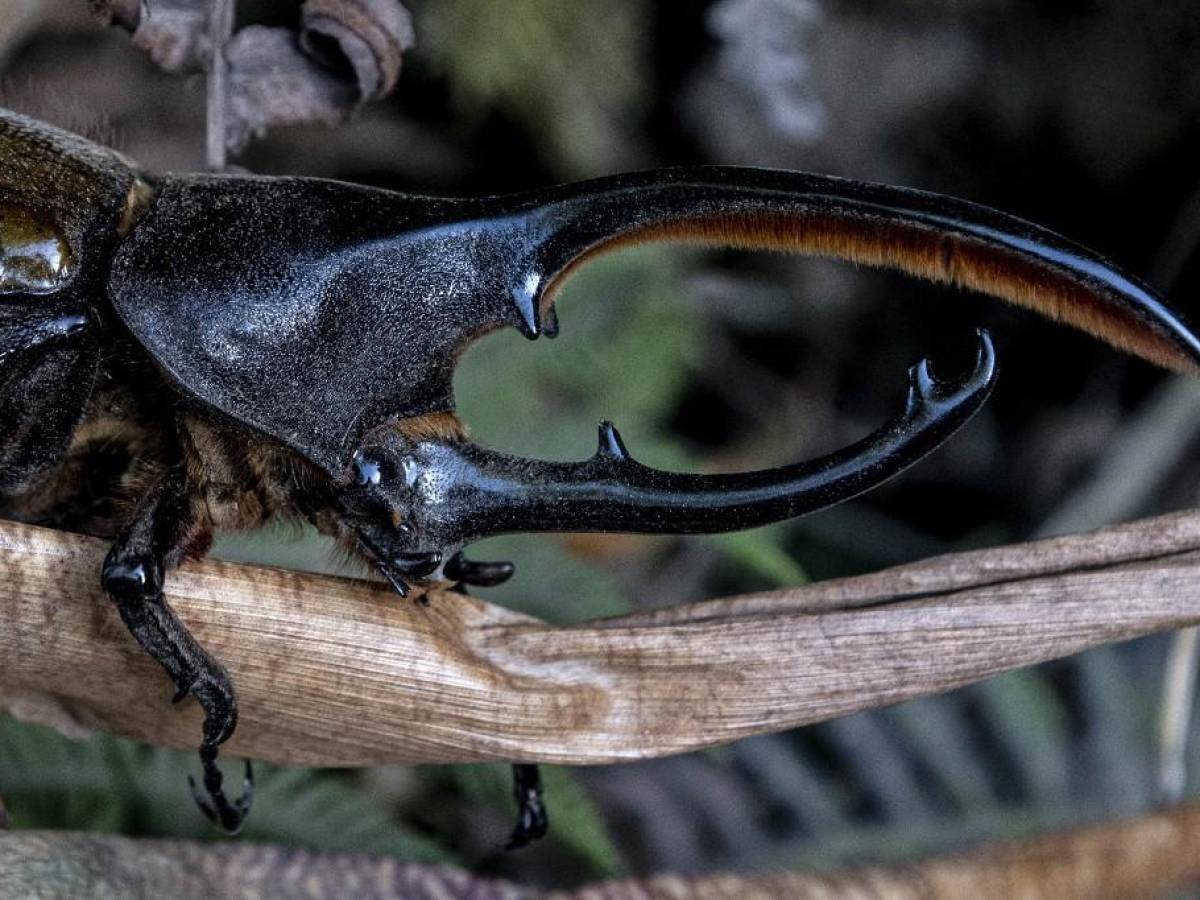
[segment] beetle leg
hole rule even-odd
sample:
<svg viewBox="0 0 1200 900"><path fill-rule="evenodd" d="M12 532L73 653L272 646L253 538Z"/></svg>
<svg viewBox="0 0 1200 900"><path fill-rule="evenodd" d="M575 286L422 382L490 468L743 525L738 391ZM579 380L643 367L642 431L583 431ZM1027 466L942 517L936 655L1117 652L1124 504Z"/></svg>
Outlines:
<svg viewBox="0 0 1200 900"><path fill-rule="evenodd" d="M518 849L544 837L548 830L549 820L544 798L539 766L535 764L512 764L513 795L518 811L516 824L504 846L506 850ZM468 596L467 581L463 580L451 589L455 592ZM508 566L511 575L511 563L481 563L480 566L495 567ZM461 558L461 554L456 554L456 558Z"/></svg>
<svg viewBox="0 0 1200 900"><path fill-rule="evenodd" d="M505 846L509 850L518 849L543 837L548 829L548 817L543 798L543 793L539 767L534 764L514 764L512 768L514 781L513 788L513 795L518 807L518 816L516 825Z"/></svg>
<svg viewBox="0 0 1200 900"><path fill-rule="evenodd" d="M192 788L202 812L227 831L236 834L250 808L253 782L251 767L247 761L244 796L231 803L222 789L223 776L216 764L218 746L232 735L237 723L237 701L228 675L224 668L197 643L165 601L162 590L165 567L178 563L198 524L183 469L179 466L172 468L141 498L134 514L105 560L101 584L139 645L164 667L176 685L175 703L192 694L205 712L202 741L199 750L207 799L200 797L193 781Z"/></svg>

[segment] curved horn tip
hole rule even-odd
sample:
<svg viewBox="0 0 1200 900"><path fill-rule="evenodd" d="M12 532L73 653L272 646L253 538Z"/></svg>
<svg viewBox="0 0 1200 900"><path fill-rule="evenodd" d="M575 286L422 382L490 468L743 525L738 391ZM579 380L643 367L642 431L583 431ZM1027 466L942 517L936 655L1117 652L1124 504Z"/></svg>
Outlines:
<svg viewBox="0 0 1200 900"><path fill-rule="evenodd" d="M912 414L919 406L929 403L941 403L968 395L991 391L998 374L994 344L989 332L983 328L976 328L977 345L975 364L971 372L956 382L942 382L934 375L931 361L927 356L909 369L909 392L905 409Z"/></svg>
<svg viewBox="0 0 1200 900"><path fill-rule="evenodd" d="M619 433L613 424L607 420L603 420L599 423L598 432L598 448L596 452L597 457L619 461L628 461L630 456Z"/></svg>
<svg viewBox="0 0 1200 900"><path fill-rule="evenodd" d="M980 327L975 330L978 343L976 358L976 367L972 377L982 382L993 382L998 374L997 369L994 344L991 336L987 329Z"/></svg>

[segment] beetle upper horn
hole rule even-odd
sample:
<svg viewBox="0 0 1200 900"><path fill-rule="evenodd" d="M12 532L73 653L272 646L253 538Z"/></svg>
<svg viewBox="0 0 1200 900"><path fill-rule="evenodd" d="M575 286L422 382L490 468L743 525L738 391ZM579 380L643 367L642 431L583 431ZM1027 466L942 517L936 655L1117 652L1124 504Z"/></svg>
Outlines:
<svg viewBox="0 0 1200 900"><path fill-rule="evenodd" d="M667 170L614 177L565 186L527 197L518 219L531 235L512 292L527 337L541 333L560 286L572 269L591 255L629 243L671 240L796 251L893 268L933 280L960 285L1027 307L1091 333L1120 348L1171 370L1196 372L1200 365L1200 343L1190 329L1145 286L1095 253L1039 226L973 203L926 192L804 173L730 167ZM504 198L510 210L522 198Z"/></svg>
<svg viewBox="0 0 1200 900"><path fill-rule="evenodd" d="M697 475L657 471L631 459L613 425L601 423L598 450L590 459L577 463L546 462L509 456L460 441L431 440L417 443L406 463L422 497L414 508L415 531L433 546L453 548L496 533L544 531L611 531L653 533L714 533L764 525L824 508L863 492L892 477L934 449L978 411L994 384L996 369L991 339L981 330L974 371L957 384L941 383L932 376L927 359L912 368L905 411L868 437L818 460L771 469L737 474Z"/></svg>

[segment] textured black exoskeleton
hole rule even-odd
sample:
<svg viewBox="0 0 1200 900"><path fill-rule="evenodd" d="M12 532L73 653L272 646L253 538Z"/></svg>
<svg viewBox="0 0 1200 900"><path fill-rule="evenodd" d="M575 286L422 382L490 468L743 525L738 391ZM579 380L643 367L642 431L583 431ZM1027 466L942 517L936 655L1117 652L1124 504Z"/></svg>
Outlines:
<svg viewBox="0 0 1200 900"><path fill-rule="evenodd" d="M1096 255L1036 226L974 204L916 191L788 172L713 167L618 176L526 195L467 200L428 198L315 179L190 175L148 176L115 152L16 114L0 113L0 513L45 525L68 523L116 538L102 571L103 585L137 642L167 669L179 700L195 696L205 713L201 747L206 813L232 832L240 826L250 799L227 799L214 758L236 726L237 706L227 674L189 635L163 600L164 573L185 558L204 555L216 528L254 528L276 514L306 518L376 568L404 596L429 585L493 585L511 574L511 564L468 561L461 548L483 536L516 531L716 532L754 526L812 512L867 490L912 464L964 424L989 394L995 371L991 341L981 331L976 368L957 384L939 383L924 360L911 370L906 402L897 417L861 442L813 462L735 475L698 476L655 471L632 460L612 425L601 423L598 451L585 462L561 463L514 458L471 444L454 414L450 379L460 351L482 334L509 325L532 338L557 332L554 301L563 279L590 254L630 242L674 239L815 253L891 267L988 293L1042 311L1166 367L1196 371L1200 340L1149 291ZM546 830L536 768L517 766L518 845Z"/></svg>

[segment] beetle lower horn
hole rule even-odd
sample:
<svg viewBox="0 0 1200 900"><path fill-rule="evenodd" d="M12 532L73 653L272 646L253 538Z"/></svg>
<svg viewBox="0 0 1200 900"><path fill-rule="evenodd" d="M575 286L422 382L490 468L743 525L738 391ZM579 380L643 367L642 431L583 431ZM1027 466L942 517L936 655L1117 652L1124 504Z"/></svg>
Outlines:
<svg viewBox="0 0 1200 900"><path fill-rule="evenodd" d="M580 463L545 462L501 454L464 442L427 441L416 444L406 464L417 492L413 523L423 542L453 548L496 533L610 531L645 533L716 533L764 525L823 509L868 490L901 472L945 441L979 409L995 384L996 366L991 338L981 329L975 366L969 375L953 385L936 380L926 359L910 369L908 394L903 412L866 438L829 455L810 461L778 468L735 474L697 475L659 471L640 464L630 456L613 425L601 422L597 453Z"/></svg>

